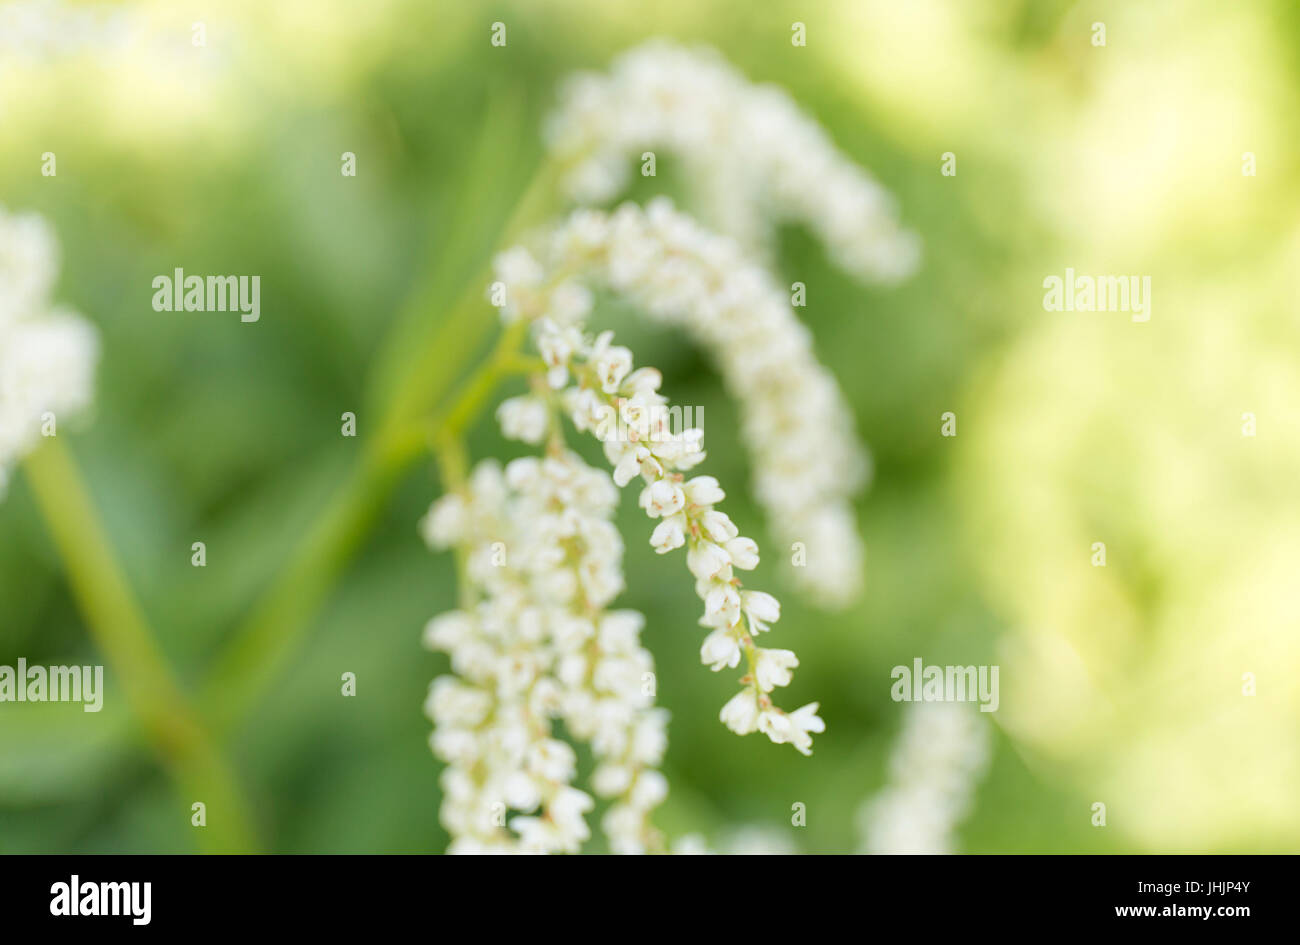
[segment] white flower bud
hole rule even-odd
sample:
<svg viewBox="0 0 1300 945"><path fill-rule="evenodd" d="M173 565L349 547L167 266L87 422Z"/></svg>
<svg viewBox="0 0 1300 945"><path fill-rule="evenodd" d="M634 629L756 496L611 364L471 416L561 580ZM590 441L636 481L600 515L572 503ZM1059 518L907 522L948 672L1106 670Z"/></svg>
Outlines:
<svg viewBox="0 0 1300 945"><path fill-rule="evenodd" d="M720 575L724 569L730 565L731 560L726 550L711 541L700 541L694 543L688 551L687 562L690 571L698 580L710 580Z"/></svg>
<svg viewBox="0 0 1300 945"><path fill-rule="evenodd" d="M428 649L445 652L450 652L458 647L474 633L475 627L473 617L462 611L449 611L433 618L426 624L423 635L423 644Z"/></svg>
<svg viewBox="0 0 1300 945"><path fill-rule="evenodd" d="M725 492L720 488L717 478L710 476L696 476L686 482L684 487L688 501L692 504L698 506L711 506L725 500Z"/></svg>
<svg viewBox="0 0 1300 945"><path fill-rule="evenodd" d="M720 713L720 719L727 728L739 735L751 733L757 729L759 716L759 708L756 694L751 687L742 690L725 704Z"/></svg>
<svg viewBox="0 0 1300 945"><path fill-rule="evenodd" d="M533 445L540 443L546 435L548 423L548 412L545 404L533 396L521 396L505 400L498 407L496 415L504 436Z"/></svg>
<svg viewBox="0 0 1300 945"><path fill-rule="evenodd" d="M705 598L705 619L713 622L709 625L729 628L735 626L740 620L741 608L740 597L735 587L730 584L715 584Z"/></svg>
<svg viewBox="0 0 1300 945"><path fill-rule="evenodd" d="M645 810L658 806L668 796L668 782L660 772L653 770L647 770L640 774L629 796L629 802L634 808Z"/></svg>
<svg viewBox="0 0 1300 945"><path fill-rule="evenodd" d="M724 547L731 559L734 566L743 570L752 570L759 564L759 550L757 544L751 539L743 536L734 538L725 543Z"/></svg>
<svg viewBox="0 0 1300 945"><path fill-rule="evenodd" d="M673 515L682 510L685 504L685 498L682 488L675 483L665 479L658 479L644 489L640 499L641 506L651 518Z"/></svg>
<svg viewBox="0 0 1300 945"><path fill-rule="evenodd" d="M732 632L728 629L716 629L706 637L701 648L700 655L702 663L709 665L714 672L719 671L726 667L734 668L738 665L741 657L741 650Z"/></svg>
<svg viewBox="0 0 1300 945"><path fill-rule="evenodd" d="M788 685L792 678L791 669L800 665L796 656L791 650L756 648L755 678L760 688L766 692L772 691L775 687Z"/></svg>
<svg viewBox="0 0 1300 945"><path fill-rule="evenodd" d="M664 554L682 546L686 541L684 529L685 522L683 515L677 514L663 519L655 528L651 536L650 543L657 553Z"/></svg>
<svg viewBox="0 0 1300 945"><path fill-rule="evenodd" d="M625 347L611 347L600 353L595 362L595 368L603 390L607 393L615 393L632 367L632 353Z"/></svg>
<svg viewBox="0 0 1300 945"><path fill-rule="evenodd" d="M722 546L738 536L738 530L729 517L724 513L711 509L702 514L699 518L700 527L705 536Z"/></svg>
<svg viewBox="0 0 1300 945"><path fill-rule="evenodd" d="M768 630L770 624L780 619L780 604L772 595L759 591L744 590L740 595L743 609L748 619L753 632L764 632Z"/></svg>

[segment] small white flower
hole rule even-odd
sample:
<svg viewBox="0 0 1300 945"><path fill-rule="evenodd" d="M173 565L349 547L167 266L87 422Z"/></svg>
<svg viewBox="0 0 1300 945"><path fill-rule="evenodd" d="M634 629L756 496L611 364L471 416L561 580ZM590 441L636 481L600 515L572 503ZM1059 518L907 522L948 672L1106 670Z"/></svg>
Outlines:
<svg viewBox="0 0 1300 945"><path fill-rule="evenodd" d="M694 543L688 551L687 560L689 570L698 580L709 580L723 575L732 562L726 550L713 542L700 541Z"/></svg>
<svg viewBox="0 0 1300 945"><path fill-rule="evenodd" d="M634 775L633 769L627 766L610 764L602 764L594 771L592 777L593 790L602 797L613 797L623 794L631 787Z"/></svg>
<svg viewBox="0 0 1300 945"><path fill-rule="evenodd" d="M700 651L701 661L716 672L726 667L734 668L738 665L741 657L741 651L733 633L728 629L716 629L706 637Z"/></svg>
<svg viewBox="0 0 1300 945"><path fill-rule="evenodd" d="M540 285L544 277L544 268L525 247L517 246L497 255L493 262L493 269L498 279L508 285L531 287Z"/></svg>
<svg viewBox="0 0 1300 945"><path fill-rule="evenodd" d="M644 626L645 620L644 616L638 612L630 610L620 610L608 612L600 622L598 637L600 648L604 651L612 653L640 653L640 633Z"/></svg>
<svg viewBox="0 0 1300 945"><path fill-rule="evenodd" d="M774 708L763 711L757 720L757 727L776 744L790 743L805 756L811 755L812 740L809 732L822 732L826 729L824 722L816 713L819 703L810 703L791 713L785 713Z"/></svg>
<svg viewBox="0 0 1300 945"><path fill-rule="evenodd" d="M685 518L680 514L665 517L655 528L651 536L650 543L657 553L664 554L682 546L686 543L685 530Z"/></svg>
<svg viewBox="0 0 1300 945"><path fill-rule="evenodd" d="M791 650L779 649L756 648L755 677L758 686L765 692L770 692L776 687L789 685L792 678L791 670L800 664L796 656Z"/></svg>
<svg viewBox="0 0 1300 945"><path fill-rule="evenodd" d="M598 339L592 362L604 393L612 394L618 391L622 382L632 368L633 362L632 353L625 347L609 345L612 332L603 335Z"/></svg>
<svg viewBox="0 0 1300 945"><path fill-rule="evenodd" d="M720 488L717 478L710 476L696 476L686 482L684 487L688 501L697 506L711 506L725 500L725 492Z"/></svg>
<svg viewBox="0 0 1300 945"><path fill-rule="evenodd" d="M570 280L558 284L551 293L548 311L551 317L561 324L570 324L584 321L591 310L593 302L591 290L579 283Z"/></svg>
<svg viewBox="0 0 1300 945"><path fill-rule="evenodd" d="M427 513L420 523L420 533L430 547L439 549L448 547L456 542L466 524L464 503L460 496L448 493L432 503Z"/></svg>
<svg viewBox="0 0 1300 945"><path fill-rule="evenodd" d="M576 768L576 756L572 748L564 742L554 739L545 739L530 746L527 765L530 771L550 782L568 782L573 778Z"/></svg>
<svg viewBox="0 0 1300 945"><path fill-rule="evenodd" d="M504 436L533 445L539 444L545 437L548 425L548 411L546 405L534 396L520 396L505 400L499 405L496 415Z"/></svg>
<svg viewBox="0 0 1300 945"><path fill-rule="evenodd" d="M643 809L649 809L660 805L666 798L668 794L668 783L665 777L660 772L653 770L648 770L641 773L629 795L629 802L634 808Z"/></svg>
<svg viewBox="0 0 1300 945"><path fill-rule="evenodd" d="M705 606L705 619L710 626L729 628L733 627L740 621L741 607L740 595L732 584L715 584L706 595Z"/></svg>
<svg viewBox="0 0 1300 945"><path fill-rule="evenodd" d="M758 728L759 710L756 693L751 687L742 690L725 704L720 713L720 719L728 729L740 735L749 734Z"/></svg>
<svg viewBox="0 0 1300 945"><path fill-rule="evenodd" d="M752 570L759 564L759 550L757 545L752 539L741 536L726 542L724 546L734 566L743 570Z"/></svg>
<svg viewBox="0 0 1300 945"><path fill-rule="evenodd" d="M700 529L705 536L719 545L724 545L738 536L738 529L732 521L726 514L710 508L699 516Z"/></svg>
<svg viewBox="0 0 1300 945"><path fill-rule="evenodd" d="M637 447L629 447L619 444L621 452L615 464L613 475L614 482L621 488L629 482L640 472L640 460Z"/></svg>
<svg viewBox="0 0 1300 945"><path fill-rule="evenodd" d="M487 717L492 707L492 699L489 694L472 686L465 685L454 677L442 676L432 682L426 704L426 714L436 722L445 726L472 728L482 723Z"/></svg>
<svg viewBox="0 0 1300 945"><path fill-rule="evenodd" d="M675 483L665 479L658 479L643 490L639 503L651 518L656 518L675 515L685 506L685 498L682 488Z"/></svg>
<svg viewBox="0 0 1300 945"><path fill-rule="evenodd" d="M423 636L424 645L427 649L449 652L453 651L472 636L476 630L473 617L462 611L450 611L432 618L426 625Z"/></svg>
<svg viewBox="0 0 1300 945"><path fill-rule="evenodd" d="M623 389L629 396L644 395L656 392L662 384L662 374L654 368L641 368L635 370L626 377L623 383Z"/></svg>
<svg viewBox="0 0 1300 945"><path fill-rule="evenodd" d="M560 389L568 379L567 365L574 352L582 346L582 338L580 330L573 326L565 326L547 318L539 321L535 337L539 352L548 366L547 381L552 388Z"/></svg>
<svg viewBox="0 0 1300 945"><path fill-rule="evenodd" d="M770 629L770 624L778 621L780 616L780 602L770 594L759 591L745 590L740 593L741 605L754 632L765 632Z"/></svg>

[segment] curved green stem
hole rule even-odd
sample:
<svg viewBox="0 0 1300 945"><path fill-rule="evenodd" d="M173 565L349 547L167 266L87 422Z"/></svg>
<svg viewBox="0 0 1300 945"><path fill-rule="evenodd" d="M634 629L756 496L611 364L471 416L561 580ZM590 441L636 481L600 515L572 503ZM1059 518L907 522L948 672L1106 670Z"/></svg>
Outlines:
<svg viewBox="0 0 1300 945"><path fill-rule="evenodd" d="M180 790L185 810L177 815L190 818L190 804L203 801L207 809L207 827L197 828L199 845L212 852L253 852L257 845L239 785L211 736L186 699L160 650L117 562L106 531L72 457L57 439L49 440L24 460L27 477L65 566L67 578L95 642L108 661L146 735Z"/></svg>
<svg viewBox="0 0 1300 945"><path fill-rule="evenodd" d="M429 435L434 441L443 436L461 436L480 415L488 400L504 378L513 374L534 372L543 363L538 359L525 358L519 350L527 329L526 323L520 321L509 325L501 335L491 355L463 384L448 406L436 414L428 426Z"/></svg>
<svg viewBox="0 0 1300 945"><path fill-rule="evenodd" d="M305 535L282 572L219 656L202 689L202 705L219 731L227 730L245 716L302 639L318 604L326 597L354 548L359 544L382 509L405 464L402 456L383 449L370 449L365 454L331 500L323 515Z"/></svg>
<svg viewBox="0 0 1300 945"><path fill-rule="evenodd" d="M460 433L479 415L489 396L503 378L522 369L518 347L526 326L512 326L503 333L494 352L465 381L449 405L435 414L432 425L425 419L452 387L460 368L491 331L497 320L482 294L490 273L485 264L473 275L454 306L436 320L440 292L429 288L419 294L413 308L425 319L435 319L438 327L415 357L390 361L381 358L381 364L402 372L400 382L386 386L377 433L351 476L332 498L321 520L304 538L218 660L204 688L204 704L224 730L244 717L304 636L312 618L409 465L430 446L441 429ZM542 165L493 242L514 238L520 230L544 218L549 208L554 168ZM422 326L408 315L397 326L398 336ZM397 340L388 346L390 355L407 347ZM430 285L440 285L446 280L436 274Z"/></svg>

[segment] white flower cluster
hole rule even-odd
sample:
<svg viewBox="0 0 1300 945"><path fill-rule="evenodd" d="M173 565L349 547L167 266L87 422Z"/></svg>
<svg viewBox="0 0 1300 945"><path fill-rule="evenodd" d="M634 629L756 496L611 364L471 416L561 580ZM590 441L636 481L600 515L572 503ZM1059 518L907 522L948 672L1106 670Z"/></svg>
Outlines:
<svg viewBox="0 0 1300 945"><path fill-rule="evenodd" d="M728 298L726 283L738 262L732 241L707 236L663 201L644 213L630 204L611 216L583 210L552 235L549 269L518 248L499 259L496 276L507 288L506 318L533 318L533 337L547 370L535 386L560 405L579 431L590 432L601 441L620 488L639 476L643 483L639 504L657 524L649 541L661 555L683 547L705 611L700 623L710 630L701 649L701 660L716 671L747 661L741 691L722 708L720 720L739 735L761 730L775 743L790 743L803 754L811 754L811 733L825 730L815 702L788 714L771 703L772 689L789 684L798 659L790 650L757 647L753 638L780 617L779 602L769 594L742 588L737 571L754 569L759 562L758 549L716 505L726 496L714 477L683 475L704 459L700 430L669 431L667 399L658 392L662 375L650 368L635 369L630 350L613 344L611 331L592 339L583 329L591 295L568 276L548 278L548 271L593 277L658 313L717 310L719 299ZM520 417L548 415L518 398L502 406L502 426L527 440L540 439L546 426L520 423ZM762 319L762 309L752 309L751 317ZM738 278L753 272L739 267Z"/></svg>
<svg viewBox="0 0 1300 945"><path fill-rule="evenodd" d="M594 793L612 801L601 822L613 852L658 852L663 845L648 816L667 794L667 782L656 769L666 748L666 711L654 707L653 660L638 639L644 618L637 612L606 609L623 588L621 538L610 520L619 495L608 474L591 468L573 454L557 449L543 458L520 458L502 468L491 460L478 464L464 490L437 499L421 525L426 540L435 548L455 547L461 560L463 607L434 618L425 630L425 645L450 654L454 674L433 680L426 709L436 725L430 741L435 754L444 761L442 821L454 839L449 852L576 852L591 835L584 816L595 805L592 796L573 786L577 758L572 747L553 733L558 719L573 737L589 744L598 764L590 780Z"/></svg>
<svg viewBox="0 0 1300 945"><path fill-rule="evenodd" d="M661 146L683 162L701 217L756 250L769 242L774 222L801 221L817 234L840 266L863 279L891 283L911 275L919 261L919 239L900 227L894 199L866 172L837 150L817 122L803 113L784 91L771 85L754 86L712 49L686 49L661 40L632 49L615 60L608 74L581 73L571 78L563 89L560 106L547 122L546 137L551 152L568 169L565 181L570 194L581 203L599 203L614 197L626 184L629 158Z"/></svg>
<svg viewBox="0 0 1300 945"><path fill-rule="evenodd" d="M650 317L682 327L711 352L740 410L743 439L752 453L756 494L768 512L775 538L801 556L789 573L825 607L842 607L856 597L862 582L863 553L850 500L867 478L869 461L854 432L852 416L832 375L816 359L809 334L767 272L749 259L733 240L712 233L659 197L644 209L627 203L611 214L580 209L550 235L545 266L519 247L499 256L495 278L507 287L504 317L547 318L554 327L545 333L543 354L562 378L566 361L581 342L581 323L592 305L590 291L574 277L585 277L635 301ZM510 430L539 437L544 410L513 401L508 408ZM627 356L596 352L601 371L622 371ZM632 406L649 374L644 372L628 381ZM526 412L536 420L531 430L523 423Z"/></svg>
<svg viewBox="0 0 1300 945"><path fill-rule="evenodd" d="M907 717L890 761L890 779L884 788L860 808L858 818L865 854L945 854L953 852L953 831L969 811L975 786L988 765L990 748L989 731L978 710L968 703L954 702L910 702Z"/></svg>
<svg viewBox="0 0 1300 945"><path fill-rule="evenodd" d="M56 420L86 408L91 401L98 342L94 329L77 314L51 305L50 298L58 268L58 248L50 227L37 215L9 216L0 206L0 492L4 491L10 467L32 449L40 436L46 413Z"/></svg>

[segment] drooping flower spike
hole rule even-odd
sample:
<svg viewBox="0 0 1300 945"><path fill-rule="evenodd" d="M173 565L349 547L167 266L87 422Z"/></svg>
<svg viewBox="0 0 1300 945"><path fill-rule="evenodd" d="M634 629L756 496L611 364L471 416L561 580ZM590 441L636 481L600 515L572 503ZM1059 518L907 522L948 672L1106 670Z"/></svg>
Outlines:
<svg viewBox="0 0 1300 945"><path fill-rule="evenodd" d="M755 568L759 550L716 505L726 496L714 477L685 475L705 458L699 429L671 430L669 401L659 391L661 374L650 368L636 369L630 350L613 344L610 331L593 338L584 325L592 300L584 280L615 290L661 316L686 319L716 314L723 300L757 298L734 291L730 278L754 279L754 269L742 265L733 242L709 235L660 200L646 212L628 204L612 216L593 211L578 211L549 237L545 264L518 247L499 258L496 275L505 289L504 319L529 318L545 368L537 386L552 393L539 395L559 405L578 431L590 433L601 441L619 487L641 479L640 505L657 523L649 541L661 555L683 547L704 611L700 623L710 630L701 647L701 660L716 671L745 664L741 690L721 709L720 720L739 735L760 730L776 743L789 743L807 755L811 750L811 733L825 730L814 703L788 714L772 703L772 690L788 684L798 660L790 650L759 647L754 639L780 617L779 602L770 594L744 588L736 572ZM503 404L501 418L506 428L520 430L519 416L550 416L518 398ZM540 428L529 428L528 439L544 435Z"/></svg>
<svg viewBox="0 0 1300 945"><path fill-rule="evenodd" d="M666 746L666 711L654 707L653 659L638 641L643 619L639 612L607 609L623 588L621 538L610 520L618 495L607 474L591 468L574 454L557 448L543 458L523 457L502 468L491 459L479 463L463 490L437 499L423 523L424 538L434 547L459 550L467 599L463 608L435 617L426 628L425 645L449 653L454 674L433 680L426 708L436 726L430 745L444 762L442 822L454 838L450 852L577 852L590 835L584 815L594 807L593 797L573 786L577 755L553 730L559 720L573 737L589 744L597 762L591 789L612 802L601 823L615 853L657 852L664 846L648 817L667 794L667 783L657 769Z"/></svg>
<svg viewBox="0 0 1300 945"><path fill-rule="evenodd" d="M839 266L866 282L893 283L913 274L920 256L919 238L900 227L895 199L865 171L836 148L820 125L777 86L752 84L715 51L707 48L688 49L660 40L647 43L618 56L607 73L579 73L569 79L545 128L550 153L566 168L564 183L572 199L587 206L606 202L625 189L629 168L649 151L662 149L680 161L694 212L709 225L741 242L750 253L762 256L771 242L775 224L797 220L818 236Z"/></svg>
<svg viewBox="0 0 1300 945"><path fill-rule="evenodd" d="M851 500L868 475L868 461L855 433L850 411L833 377L816 359L808 331L794 315L788 299L765 270L750 260L733 240L713 234L660 197L643 210L629 203L611 214L577 210L546 241L543 264L520 246L500 256L495 277L507 290L503 317L545 320L540 351L559 380L581 341L582 326L591 305L590 282L628 298L653 319L681 327L710 353L739 409L744 443L751 454L756 495L766 510L777 542L794 553L782 556L790 577L822 607L845 607L862 587L863 553ZM611 348L593 355L602 382L583 395L586 406L594 405L614 372L627 372L626 349ZM534 437L545 410L533 400L509 401L501 421L522 433L525 413L532 418ZM625 410L642 411L643 387L656 371L637 372ZM661 449L676 448L661 438Z"/></svg>
<svg viewBox="0 0 1300 945"><path fill-rule="evenodd" d="M862 806L857 814L862 853L887 855L908 854L947 854L955 851L955 829L969 812L976 786L988 766L990 751L990 728L974 705L958 702L918 702L907 705L903 727L891 754L889 782Z"/></svg>

